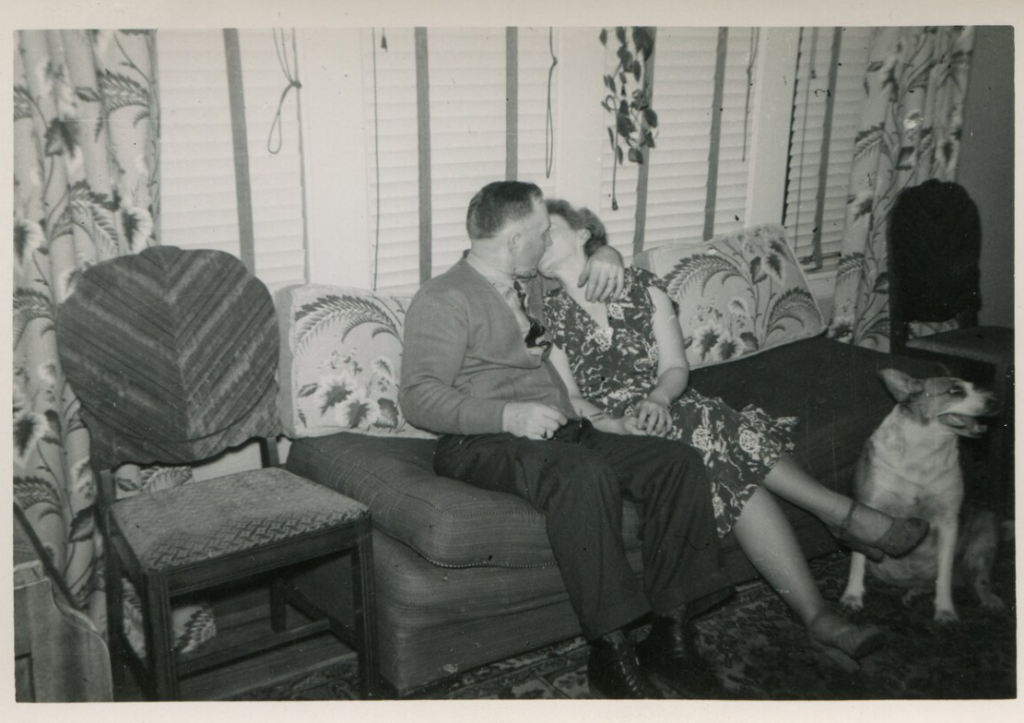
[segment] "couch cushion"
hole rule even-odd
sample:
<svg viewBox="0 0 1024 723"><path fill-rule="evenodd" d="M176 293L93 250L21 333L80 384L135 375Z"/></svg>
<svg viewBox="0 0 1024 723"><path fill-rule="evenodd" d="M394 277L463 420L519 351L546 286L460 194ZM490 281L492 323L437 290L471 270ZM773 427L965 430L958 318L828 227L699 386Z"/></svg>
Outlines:
<svg viewBox="0 0 1024 723"><path fill-rule="evenodd" d="M452 567L481 566L521 567L555 564L546 533L544 517L521 498L509 494L482 490L465 483L434 475L432 468L434 440L382 438L346 433L299 440L290 447L287 468L296 474L317 481L369 506L375 528L406 544L435 564ZM624 504L624 536L630 549L638 546L639 517L633 504Z"/></svg>
<svg viewBox="0 0 1024 723"><path fill-rule="evenodd" d="M279 405L284 433L291 438L324 435L346 430L375 435L411 437L434 437L430 433L413 427L404 418L397 401L402 349L402 330L409 299L378 294L363 290L312 284L283 287L275 296L280 334Z"/></svg>
<svg viewBox="0 0 1024 723"><path fill-rule="evenodd" d="M435 564L448 567L483 566L517 567L554 564L544 525L544 518L523 500L512 495L481 490L467 484L434 475L432 468L434 440L384 438L346 433L297 440L290 448L287 465L292 472L330 487L369 506L375 528L404 543ZM695 371L690 382L704 394L720 397L737 408L752 402L777 416L796 416L801 419L795 434L795 457L828 487L848 492L855 463L865 440L894 404L878 377L877 370L891 366L924 375L937 371L934 363L901 358L823 338L798 342L730 365L715 366ZM635 505L625 502L623 524L627 549L633 550L638 544L639 513Z"/></svg>
<svg viewBox="0 0 1024 723"><path fill-rule="evenodd" d="M810 291L802 270L787 242L784 229L777 225L761 225L694 245L674 244L642 252L635 257L634 264L653 272L667 284L669 294L679 306L678 318L683 333L688 363L694 369L753 355L770 348L822 334L826 327L816 301Z"/></svg>
<svg viewBox="0 0 1024 723"><path fill-rule="evenodd" d="M796 444L794 456L827 487L849 492L853 470L865 441L895 404L878 375L880 369L894 367L914 375L927 376L939 373L937 364L925 360L900 357L820 337L788 344L761 355L736 362L697 370L691 375L690 384L704 394L719 397L737 409L749 403L761 407L774 416L796 416L800 420L793 436Z"/></svg>

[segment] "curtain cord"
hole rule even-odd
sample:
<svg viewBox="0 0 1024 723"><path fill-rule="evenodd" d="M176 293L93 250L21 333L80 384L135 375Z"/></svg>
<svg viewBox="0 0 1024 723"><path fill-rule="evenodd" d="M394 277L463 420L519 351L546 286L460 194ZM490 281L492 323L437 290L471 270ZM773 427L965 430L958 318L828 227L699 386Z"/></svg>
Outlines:
<svg viewBox="0 0 1024 723"><path fill-rule="evenodd" d="M553 28L549 28L549 50L552 61L548 71L547 88L546 114L545 125L545 177L550 179L553 166L554 133L552 105L551 97L553 72L558 63L558 58L554 55L553 40Z"/></svg>
<svg viewBox="0 0 1024 723"><path fill-rule="evenodd" d="M273 155L279 153L283 144L282 117L283 106L289 92L294 88L298 91L303 87L297 76L297 68L293 69L289 63L286 50L285 30L280 30L280 39L278 35L278 29L274 29L273 33L275 49L279 64L285 77L288 81L288 85L284 89L280 97L278 107L268 135L267 148L268 152ZM275 130L277 131L277 144L275 149L273 142ZM294 29L292 35L293 50L295 43Z"/></svg>

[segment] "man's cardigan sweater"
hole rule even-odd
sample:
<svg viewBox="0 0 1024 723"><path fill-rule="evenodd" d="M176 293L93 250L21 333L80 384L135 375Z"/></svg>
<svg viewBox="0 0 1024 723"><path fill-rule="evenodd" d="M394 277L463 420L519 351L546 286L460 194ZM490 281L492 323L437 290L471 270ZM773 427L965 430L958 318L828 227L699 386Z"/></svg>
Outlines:
<svg viewBox="0 0 1024 723"><path fill-rule="evenodd" d="M566 389L551 363L528 351L512 310L493 285L463 259L444 274L423 285L409 307L404 326L404 346L399 401L404 414L413 425L439 433L464 434L501 433L503 409L507 402L541 402L558 409L568 417L575 417Z"/></svg>

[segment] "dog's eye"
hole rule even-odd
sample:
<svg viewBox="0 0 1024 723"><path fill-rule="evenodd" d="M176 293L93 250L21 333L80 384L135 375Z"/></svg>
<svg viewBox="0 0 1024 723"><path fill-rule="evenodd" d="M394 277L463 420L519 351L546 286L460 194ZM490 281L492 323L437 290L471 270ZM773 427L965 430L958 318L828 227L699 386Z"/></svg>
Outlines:
<svg viewBox="0 0 1024 723"><path fill-rule="evenodd" d="M959 397L965 397L966 393L965 389L959 385L952 385L947 392L950 396Z"/></svg>

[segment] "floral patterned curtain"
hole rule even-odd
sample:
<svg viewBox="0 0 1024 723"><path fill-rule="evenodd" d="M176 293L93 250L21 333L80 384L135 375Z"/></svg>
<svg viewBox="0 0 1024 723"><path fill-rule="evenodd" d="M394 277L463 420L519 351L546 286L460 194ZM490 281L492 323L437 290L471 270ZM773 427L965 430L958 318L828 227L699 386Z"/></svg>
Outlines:
<svg viewBox="0 0 1024 723"><path fill-rule="evenodd" d="M833 319L828 333L831 337L885 351L889 348L887 249L888 218L899 191L932 178L954 181L962 129L964 100L973 45L972 27L898 27L877 29L865 78L866 97L855 149L844 237L835 293Z"/></svg>
<svg viewBox="0 0 1024 723"><path fill-rule="evenodd" d="M17 31L14 56L14 275L13 314L14 496L66 582L76 604L104 630L105 615L100 555L103 549L94 511L96 485L89 463L89 436L80 418L78 401L67 385L57 357L55 322L57 308L73 289L78 273L92 264L157 244L159 136L155 70L155 39L153 31Z"/></svg>

